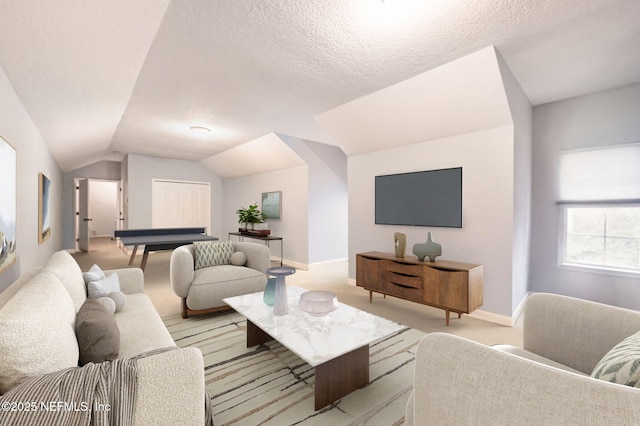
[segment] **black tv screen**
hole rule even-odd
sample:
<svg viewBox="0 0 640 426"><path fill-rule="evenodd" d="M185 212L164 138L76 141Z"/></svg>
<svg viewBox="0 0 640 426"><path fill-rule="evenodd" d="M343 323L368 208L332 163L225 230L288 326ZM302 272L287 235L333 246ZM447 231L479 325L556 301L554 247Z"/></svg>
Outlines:
<svg viewBox="0 0 640 426"><path fill-rule="evenodd" d="M445 227L462 228L462 167L454 168L379 176L375 176L375 224Z"/></svg>

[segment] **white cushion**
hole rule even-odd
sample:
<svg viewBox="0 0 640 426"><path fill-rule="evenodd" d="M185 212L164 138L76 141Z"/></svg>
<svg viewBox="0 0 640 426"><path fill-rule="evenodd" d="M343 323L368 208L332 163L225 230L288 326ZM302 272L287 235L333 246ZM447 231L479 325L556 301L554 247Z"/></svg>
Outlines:
<svg viewBox="0 0 640 426"><path fill-rule="evenodd" d="M83 277L86 284L87 284L92 281L97 281L101 279L105 278L105 275L101 268L98 265L94 264L90 269L89 271L83 273Z"/></svg>
<svg viewBox="0 0 640 426"><path fill-rule="evenodd" d="M230 258L230 264L232 265L239 266L243 266L246 264L247 258L245 253L240 251L238 251L233 253L233 254Z"/></svg>
<svg viewBox="0 0 640 426"><path fill-rule="evenodd" d="M0 393L4 393L29 378L71 367L78 366L79 352L74 329L76 312L73 299L59 280L52 273L44 271L37 274L7 302L0 312Z"/></svg>
<svg viewBox="0 0 640 426"><path fill-rule="evenodd" d="M120 287L117 273L113 273L99 280L89 282L87 286L89 298L96 299L103 297L108 297L109 294L113 292L120 292Z"/></svg>
<svg viewBox="0 0 640 426"><path fill-rule="evenodd" d="M115 311L118 312L122 310L126 304L126 295L123 293L119 291L115 291L110 293L109 292L108 297L112 300L113 300L115 308Z"/></svg>
<svg viewBox="0 0 640 426"><path fill-rule="evenodd" d="M55 252L42 269L44 271L48 271L54 274L66 289L73 300L76 312L78 311L86 299L86 286L83 278L82 271L73 257L65 250Z"/></svg>
<svg viewBox="0 0 640 426"><path fill-rule="evenodd" d="M116 311L116 302L110 297L101 297L97 299L94 299L103 306L110 315L113 315ZM85 304L87 303L86 301Z"/></svg>

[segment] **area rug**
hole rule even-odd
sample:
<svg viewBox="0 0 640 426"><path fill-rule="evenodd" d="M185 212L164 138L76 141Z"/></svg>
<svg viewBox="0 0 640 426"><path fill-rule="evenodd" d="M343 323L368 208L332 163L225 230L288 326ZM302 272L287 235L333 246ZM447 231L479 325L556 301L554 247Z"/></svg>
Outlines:
<svg viewBox="0 0 640 426"><path fill-rule="evenodd" d="M314 373L313 368L275 341L246 349L246 321L244 317L234 312L215 315L190 317L186 319L175 316L164 318L164 322L179 348L192 346L200 348L204 357L205 383L212 402L215 426L232 425L403 425L405 408L413 383L414 357L418 342L424 333L414 329L408 329L393 336L370 345L370 384L318 411L314 411Z"/></svg>

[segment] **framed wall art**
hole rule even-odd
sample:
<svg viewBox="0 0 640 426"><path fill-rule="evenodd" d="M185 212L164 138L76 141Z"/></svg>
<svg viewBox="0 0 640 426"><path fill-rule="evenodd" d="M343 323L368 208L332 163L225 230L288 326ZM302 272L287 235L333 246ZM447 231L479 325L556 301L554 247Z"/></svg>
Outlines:
<svg viewBox="0 0 640 426"><path fill-rule="evenodd" d="M17 156L15 148L0 135L0 273L16 262L16 251L17 183Z"/></svg>
<svg viewBox="0 0 640 426"><path fill-rule="evenodd" d="M39 173L39 194L39 199L38 222L39 230L38 234L39 238L39 244L41 244L51 236L51 216L50 212L51 202L51 182L49 178L42 173Z"/></svg>
<svg viewBox="0 0 640 426"><path fill-rule="evenodd" d="M281 220L282 191L276 191L274 192L268 192L262 193L262 211L266 216L267 219L274 219Z"/></svg>

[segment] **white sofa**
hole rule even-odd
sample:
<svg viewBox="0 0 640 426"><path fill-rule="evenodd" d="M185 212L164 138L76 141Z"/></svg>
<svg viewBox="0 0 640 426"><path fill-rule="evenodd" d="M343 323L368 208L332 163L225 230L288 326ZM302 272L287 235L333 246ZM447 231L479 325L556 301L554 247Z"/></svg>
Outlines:
<svg viewBox="0 0 640 426"><path fill-rule="evenodd" d="M224 298L256 292L263 291L267 283L266 270L270 265L270 250L265 245L245 242L233 242L234 253L243 252L246 258L246 263L239 265L227 264L195 269L195 250L193 244L178 247L172 254L170 262L170 279L173 290L182 300L182 317L186 318L189 314L198 314L230 309L223 301Z"/></svg>
<svg viewBox="0 0 640 426"><path fill-rule="evenodd" d="M524 314L523 349L506 346L488 347L450 334L436 333L426 335L419 344L416 355L414 390L406 407L405 420L407 425L615 425L640 424L640 389L589 377L597 364L614 346L640 330L640 312L633 311L563 296L547 294L533 294L527 301Z"/></svg>
<svg viewBox="0 0 640 426"><path fill-rule="evenodd" d="M44 267L27 272L0 295L0 392L3 393L32 377L63 370L78 365L79 350L74 329L76 314L86 299L86 287L81 270L71 255L64 250L54 254ZM133 417L136 425L166 424L199 425L204 424L205 396L203 359L201 352L195 348L170 350L140 359L137 364L137 389ZM166 347L176 347L174 342L148 297L144 294L142 270L136 268L105 271L105 273L117 272L122 293L126 293L126 303L123 309L113 315L120 333L119 358L134 357L145 352ZM33 400L38 402L38 395L33 395ZM1 413L7 417L12 413Z"/></svg>

